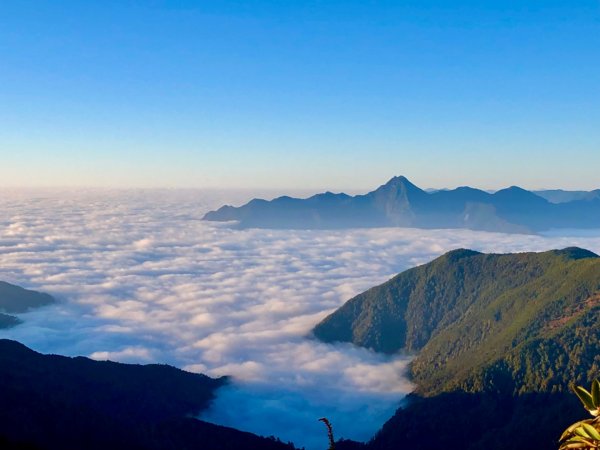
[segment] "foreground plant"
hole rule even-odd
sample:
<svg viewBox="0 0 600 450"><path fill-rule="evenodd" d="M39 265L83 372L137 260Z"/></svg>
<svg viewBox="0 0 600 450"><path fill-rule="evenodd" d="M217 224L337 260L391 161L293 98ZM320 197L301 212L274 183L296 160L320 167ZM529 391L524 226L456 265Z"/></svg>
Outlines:
<svg viewBox="0 0 600 450"><path fill-rule="evenodd" d="M335 450L335 443L332 426L330 422L327 418L324 417L319 419L319 421L323 422L327 428L328 432L329 447L328 450Z"/></svg>
<svg viewBox="0 0 600 450"><path fill-rule="evenodd" d="M573 390L580 400L585 408L593 417L592 419L583 420L572 425L564 431L560 439L561 444L560 450L578 449L591 450L600 449L600 382L597 378L592 384L591 388L591 392L580 386L575 386Z"/></svg>

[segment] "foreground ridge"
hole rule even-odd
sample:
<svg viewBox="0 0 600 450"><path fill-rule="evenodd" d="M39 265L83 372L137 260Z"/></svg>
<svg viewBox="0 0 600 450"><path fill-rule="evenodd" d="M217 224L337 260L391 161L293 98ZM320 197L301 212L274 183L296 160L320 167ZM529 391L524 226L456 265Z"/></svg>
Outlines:
<svg viewBox="0 0 600 450"><path fill-rule="evenodd" d="M135 365L93 360L81 357L71 358L54 355L42 355L15 341L0 339L0 397L6 407L0 408L0 448L57 450L96 449L190 450L199 448L209 450L227 449L294 450L294 446L233 429L212 424L191 418L206 408L214 397L216 390L227 382L227 378L212 379L204 375L190 373L165 365Z"/></svg>
<svg viewBox="0 0 600 450"><path fill-rule="evenodd" d="M531 444L529 437L532 429L536 429L536 448L556 450L561 431L580 416L578 401L569 392L570 383L585 384L600 373L600 257L588 250L573 247L540 253L488 254L462 249L450 252L429 263L403 272L381 285L370 289L350 300L315 327L314 336L326 342L344 341L385 353L406 352L415 355L409 373L418 388L366 447L370 450L401 448L435 449L529 449ZM423 436L436 436L429 443ZM356 444L345 448L364 448Z"/></svg>

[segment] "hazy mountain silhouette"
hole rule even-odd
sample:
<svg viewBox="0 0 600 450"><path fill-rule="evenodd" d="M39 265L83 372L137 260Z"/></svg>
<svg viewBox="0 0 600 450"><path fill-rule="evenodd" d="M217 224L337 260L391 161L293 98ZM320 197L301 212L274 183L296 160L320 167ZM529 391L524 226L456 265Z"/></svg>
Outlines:
<svg viewBox="0 0 600 450"><path fill-rule="evenodd" d="M559 190L546 190L532 191L536 194L540 196L553 203L564 203L574 201L582 200L589 201L597 199L600 199L600 188L592 191L569 191L563 190L557 189Z"/></svg>
<svg viewBox="0 0 600 450"><path fill-rule="evenodd" d="M27 312L28 310L54 303L55 301L53 297L47 294L25 289L5 282L0 281L0 329L14 326L20 324L21 320L13 315L5 314L6 313L14 314Z"/></svg>
<svg viewBox="0 0 600 450"><path fill-rule="evenodd" d="M0 314L0 329L5 328L9 328L17 325L23 322L19 319L17 317L1 313Z"/></svg>
<svg viewBox="0 0 600 450"><path fill-rule="evenodd" d="M403 176L393 178L369 194L352 196L327 192L303 199L280 197L270 201L255 199L240 207L224 206L205 215L203 220L214 221L237 221L239 226L245 228L328 229L359 227L466 228L477 230L522 233L531 233L556 228L596 228L600 226L600 197L557 203L553 203L532 192L516 187L512 187L492 193L468 187L461 187L452 190L424 191Z"/></svg>

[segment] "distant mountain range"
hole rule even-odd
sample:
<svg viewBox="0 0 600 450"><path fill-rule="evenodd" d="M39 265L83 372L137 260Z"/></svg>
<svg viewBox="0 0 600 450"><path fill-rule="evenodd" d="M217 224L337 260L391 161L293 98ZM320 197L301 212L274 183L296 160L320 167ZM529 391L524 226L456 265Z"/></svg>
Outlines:
<svg viewBox="0 0 600 450"><path fill-rule="evenodd" d="M0 281L0 329L15 326L22 322L20 319L11 314L23 313L32 309L51 304L55 302L54 298L47 294L25 289L5 282Z"/></svg>
<svg viewBox="0 0 600 450"><path fill-rule="evenodd" d="M588 201L600 199L600 189L590 191L577 191L555 190L548 190L532 191L536 194L540 196L553 203L565 203L573 201L577 201L581 200Z"/></svg>
<svg viewBox="0 0 600 450"><path fill-rule="evenodd" d="M70 358L60 356L39 354L14 341L0 339L0 448L30 450L131 450L234 450L245 449L268 450L294 450L293 446L271 439L212 424L192 418L207 407L214 396L215 390L226 383L226 378L213 379L203 375L190 373L165 365L132 365L103 361L94 361L84 357Z"/></svg>
<svg viewBox="0 0 600 450"><path fill-rule="evenodd" d="M410 367L410 375L417 386L416 392L367 446L347 443L343 448L364 448L371 450L405 448L434 449L531 449L531 431L535 430L535 448L547 450L558 448L556 442L562 430L571 422L583 418L577 401L568 391L569 383L588 384L600 371L600 256L577 247L540 253L503 254L484 254L469 250L452 251L427 264L405 271L383 284L354 297L316 326L314 336L326 342L349 342L384 353L405 352L416 355Z"/></svg>
<svg viewBox="0 0 600 450"><path fill-rule="evenodd" d="M515 186L492 193L468 187L428 192L417 187L404 177L400 176L392 179L375 190L366 194L353 196L328 192L301 199L284 196L270 201L255 199L240 207L224 206L215 211L208 212L203 219L209 221L235 221L243 228L304 229L332 229L364 227L464 228L478 230L519 233L534 233L556 228L600 228L600 197L597 190L587 193L560 191L541 191L534 193Z"/></svg>

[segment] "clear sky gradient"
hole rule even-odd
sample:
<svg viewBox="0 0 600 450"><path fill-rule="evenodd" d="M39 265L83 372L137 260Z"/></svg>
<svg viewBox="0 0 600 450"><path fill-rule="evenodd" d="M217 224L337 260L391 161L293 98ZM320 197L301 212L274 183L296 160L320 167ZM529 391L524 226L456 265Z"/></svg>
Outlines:
<svg viewBox="0 0 600 450"><path fill-rule="evenodd" d="M467 184L488 189L517 184L525 187L600 188L600 1L431 1L165 1L151 0L55 1L3 0L0 6L0 186L58 186L207 187L356 190L373 188L401 173L422 187L451 187Z"/></svg>

